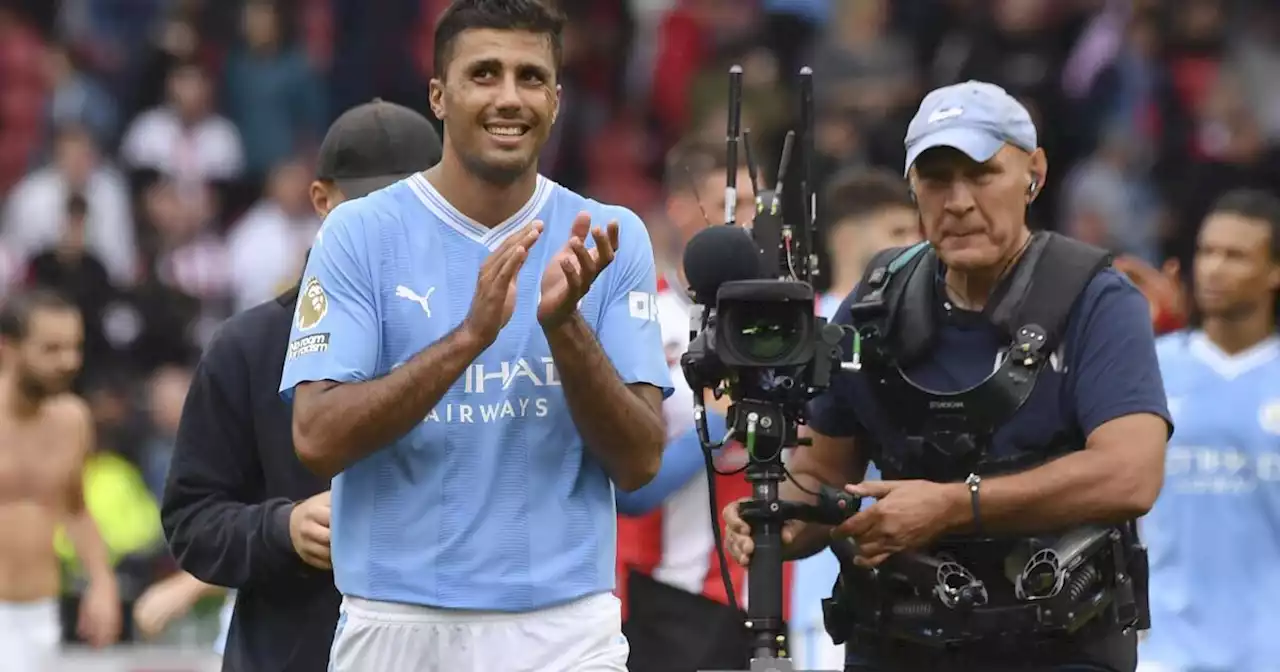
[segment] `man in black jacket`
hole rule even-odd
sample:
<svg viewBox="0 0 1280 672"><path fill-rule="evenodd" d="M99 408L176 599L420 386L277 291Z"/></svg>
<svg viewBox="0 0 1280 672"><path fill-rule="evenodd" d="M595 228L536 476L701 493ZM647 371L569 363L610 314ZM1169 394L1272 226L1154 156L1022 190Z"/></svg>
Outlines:
<svg viewBox="0 0 1280 672"><path fill-rule="evenodd" d="M185 403L162 505L163 524L170 549L182 569L201 581L236 590L235 610L224 651L223 672L268 670L318 672L325 670L341 597L333 586L328 543L328 482L315 477L298 462L292 446L290 407L277 394L297 293L296 288L231 318L223 325L200 360ZM363 196L437 163L441 153L440 138L426 118L406 108L379 100L346 111L331 127L320 149L318 177L310 189L314 207L322 217L344 200Z"/></svg>

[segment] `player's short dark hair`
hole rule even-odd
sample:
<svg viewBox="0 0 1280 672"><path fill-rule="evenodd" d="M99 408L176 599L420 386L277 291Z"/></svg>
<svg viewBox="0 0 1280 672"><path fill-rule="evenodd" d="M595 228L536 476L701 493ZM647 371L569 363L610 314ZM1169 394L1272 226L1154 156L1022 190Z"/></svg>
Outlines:
<svg viewBox="0 0 1280 672"><path fill-rule="evenodd" d="M86 217L88 210L88 205L86 197L80 193L72 193L67 197L65 211L68 216L75 217Z"/></svg>
<svg viewBox="0 0 1280 672"><path fill-rule="evenodd" d="M456 38L466 30L488 29L529 32L548 36L556 69L560 68L563 52L563 30L566 22L563 14L543 0L454 0L441 14L436 25L434 36L434 67L437 77L442 77L452 56L452 51Z"/></svg>
<svg viewBox="0 0 1280 672"><path fill-rule="evenodd" d="M1228 192L1219 198L1211 208L1210 214L1232 214L1240 217L1265 223L1270 227L1271 258L1280 261L1280 197L1268 191L1256 189L1237 189Z"/></svg>
<svg viewBox="0 0 1280 672"><path fill-rule="evenodd" d="M698 188L703 180L713 173L727 171L728 165L726 146L723 141L715 142L698 137L691 137L676 144L667 154L664 166L664 184L668 194L680 193Z"/></svg>
<svg viewBox="0 0 1280 672"><path fill-rule="evenodd" d="M830 179L823 189L821 212L829 230L840 224L861 219L890 208L899 207L913 209L915 204L911 198L908 182L900 176L887 170L875 168L852 168L838 173Z"/></svg>
<svg viewBox="0 0 1280 672"><path fill-rule="evenodd" d="M32 315L40 310L59 311L69 310L78 311L76 305L60 293L46 288L34 288L10 295L0 306L0 336L20 340L25 337Z"/></svg>

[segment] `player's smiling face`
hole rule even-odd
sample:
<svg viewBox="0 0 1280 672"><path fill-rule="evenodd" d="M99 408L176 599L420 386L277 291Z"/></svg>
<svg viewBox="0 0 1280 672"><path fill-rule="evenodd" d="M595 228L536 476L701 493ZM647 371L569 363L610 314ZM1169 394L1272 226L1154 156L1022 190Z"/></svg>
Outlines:
<svg viewBox="0 0 1280 672"><path fill-rule="evenodd" d="M555 64L550 35L517 30L474 29L463 31L454 39L444 78L431 81L432 110L445 122L445 152L454 151L465 166L483 179L496 183L509 183L534 168L538 154L548 137L558 109L560 90L556 80Z"/></svg>

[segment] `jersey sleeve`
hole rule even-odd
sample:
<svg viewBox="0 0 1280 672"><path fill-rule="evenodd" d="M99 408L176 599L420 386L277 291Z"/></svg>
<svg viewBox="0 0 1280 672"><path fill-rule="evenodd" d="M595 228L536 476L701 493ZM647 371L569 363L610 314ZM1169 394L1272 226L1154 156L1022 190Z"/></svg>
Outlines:
<svg viewBox="0 0 1280 672"><path fill-rule="evenodd" d="M1116 418L1139 413L1151 413L1164 419L1172 433L1172 423L1169 413L1158 359L1149 306L1145 298L1132 283L1117 272L1106 270L1093 280L1080 303L1081 307L1092 308L1084 315L1085 321L1076 333L1077 340L1069 366L1072 394L1081 431L1086 437L1101 425Z"/></svg>
<svg viewBox="0 0 1280 672"><path fill-rule="evenodd" d="M673 393L663 342L657 306L657 285L655 264L650 239L644 224L632 211L618 208L623 214L617 218L619 226L619 248L611 268L612 276L597 335L603 349L614 365L625 384L646 383L662 389L664 400Z"/></svg>
<svg viewBox="0 0 1280 672"><path fill-rule="evenodd" d="M856 414L859 406L856 402L854 390L854 374L837 370L832 375L830 387L811 401L808 408L808 425L815 431L825 436L843 438L853 437L858 433L861 426ZM852 293L841 302L830 320L832 324L852 326ZM846 333L841 342L843 357L846 360L852 351L853 339L851 334Z"/></svg>
<svg viewBox="0 0 1280 672"><path fill-rule="evenodd" d="M310 252L297 302L279 391L287 399L291 399L293 389L301 382L329 380L341 383L369 380L373 377L378 359L381 332L372 254L364 234L364 204L359 200L346 203L329 214Z"/></svg>

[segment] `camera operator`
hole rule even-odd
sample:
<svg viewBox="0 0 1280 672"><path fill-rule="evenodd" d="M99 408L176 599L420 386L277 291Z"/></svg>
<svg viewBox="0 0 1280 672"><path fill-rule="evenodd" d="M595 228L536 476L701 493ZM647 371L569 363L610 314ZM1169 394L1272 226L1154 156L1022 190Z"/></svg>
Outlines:
<svg viewBox="0 0 1280 672"><path fill-rule="evenodd" d="M937 89L925 97L906 134L907 173L928 244L876 254L854 293L841 304L833 322L859 327L845 348L861 352L861 370L833 376L832 387L810 405L812 444L796 450L781 497L808 502L823 485L877 500L835 528L792 521L783 528L784 556L806 558L830 543L842 558L841 577L828 608L828 632L847 645L846 671L1132 670L1136 667L1136 629L1146 628L1146 560L1132 522L1150 509L1161 488L1166 441L1171 431L1146 300L1100 250L1057 235L1029 231L1025 212L1045 183L1049 167L1027 110L1000 87L972 81ZM726 508L726 548L740 563L748 563L755 547L738 502ZM1044 548L1073 568L1064 592L1059 571L1052 591L1023 577ZM1095 600L1060 614L1030 599L1067 599L1086 594ZM870 459L886 479L860 483ZM935 559L938 580L910 570ZM1101 539L1085 553L1067 542ZM941 583L945 570L966 583Z"/></svg>

